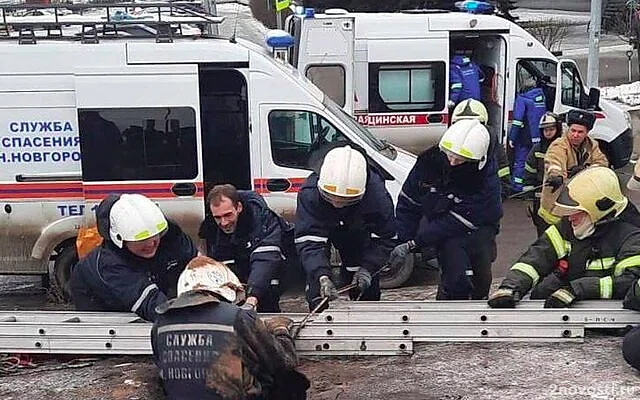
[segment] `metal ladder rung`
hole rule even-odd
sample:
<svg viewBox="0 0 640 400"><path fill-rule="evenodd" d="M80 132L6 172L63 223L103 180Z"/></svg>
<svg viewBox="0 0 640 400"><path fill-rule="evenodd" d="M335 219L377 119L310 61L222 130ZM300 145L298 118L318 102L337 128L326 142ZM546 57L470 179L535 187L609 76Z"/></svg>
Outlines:
<svg viewBox="0 0 640 400"><path fill-rule="evenodd" d="M622 328L632 325L640 325L640 313L629 310L618 309L534 309L530 308L516 309L461 310L455 309L444 312L437 309L412 309L407 307L396 309L381 309L374 313L363 310L356 310L328 309L312 318L315 323L346 323L353 324L366 322L403 324L410 323L445 323L449 321L455 321L468 324L481 323L503 323L516 322L534 324L567 323L577 323L584 324L585 328Z"/></svg>

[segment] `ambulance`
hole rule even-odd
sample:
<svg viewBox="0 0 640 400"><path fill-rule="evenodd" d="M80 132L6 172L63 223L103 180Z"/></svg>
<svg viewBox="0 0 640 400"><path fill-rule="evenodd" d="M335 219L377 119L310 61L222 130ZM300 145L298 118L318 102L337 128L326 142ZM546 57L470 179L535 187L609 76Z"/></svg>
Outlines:
<svg viewBox="0 0 640 400"><path fill-rule="evenodd" d="M0 246L0 274L41 275L46 284L51 273L55 284L66 293L70 270L76 261L75 238L80 227L94 224L94 207L109 193L141 193L156 201L166 214L195 238L205 212L205 194L212 185L229 182L242 189L252 189L263 195L272 208L291 220L295 212L297 191L310 172L309 155L317 146L333 143L352 143L364 149L371 165L382 173L395 200L416 157L376 138L294 68L276 59L263 47L234 38L184 37L158 22L156 37L84 35L70 37L34 34L33 24L11 21L11 34L0 38ZM222 18L206 17L200 23L220 23ZM112 22L126 28L127 21ZM94 25L84 31L97 32ZM168 3L164 7L178 7Z"/></svg>
<svg viewBox="0 0 640 400"><path fill-rule="evenodd" d="M476 13L491 7L485 2L467 0L459 3L461 11L420 10L392 13L352 13L339 9L329 9L323 14L315 14L313 9L300 10L286 19L285 29L294 39L287 55L289 62L379 138L418 154L437 141L449 124L449 75L450 59L455 55L466 56L480 66L484 76L481 86L482 100L490 114L489 128L504 140L510 127L515 97L530 82L538 82L546 93L547 109L560 114L574 108L593 109L598 119L590 136L598 140L613 165L618 168L628 164L632 149L631 120L629 114L607 101L599 99L599 89L587 89L575 61L557 58L529 33L516 24L497 16Z"/></svg>

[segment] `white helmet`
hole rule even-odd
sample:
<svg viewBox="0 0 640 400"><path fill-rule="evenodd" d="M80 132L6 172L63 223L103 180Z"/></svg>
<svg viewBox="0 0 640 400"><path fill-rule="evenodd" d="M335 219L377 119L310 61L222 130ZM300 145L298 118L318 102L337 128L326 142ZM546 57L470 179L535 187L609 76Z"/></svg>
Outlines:
<svg viewBox="0 0 640 400"><path fill-rule="evenodd" d="M455 108L452 114L451 123L453 124L461 120L468 119L476 119L480 121L483 125L486 125L488 121L488 113L486 108L480 101L473 99L466 99L459 103Z"/></svg>
<svg viewBox="0 0 640 400"><path fill-rule="evenodd" d="M322 196L335 207L340 208L354 204L361 200L365 193L367 178L367 162L363 154L349 146L344 146L333 149L327 153L321 166L317 185Z"/></svg>
<svg viewBox="0 0 640 400"><path fill-rule="evenodd" d="M168 225L166 218L158 206L145 196L138 194L122 194L118 200L113 204L109 214L110 224L109 234L112 241L117 247L122 248L125 241L142 241L159 234L163 232L167 229Z"/></svg>
<svg viewBox="0 0 640 400"><path fill-rule="evenodd" d="M177 296L190 291L206 291L217 294L232 303L236 300L238 291L243 291L242 285L236 275L224 264L206 256L197 256L189 262L179 277L178 281L177 292Z"/></svg>
<svg viewBox="0 0 640 400"><path fill-rule="evenodd" d="M461 120L453 124L444 134L440 139L439 146L442 151L462 158L467 161L478 162L478 168L482 169L486 163L487 159L487 154L490 143L490 135L486 128L476 119L468 119L466 120Z"/></svg>

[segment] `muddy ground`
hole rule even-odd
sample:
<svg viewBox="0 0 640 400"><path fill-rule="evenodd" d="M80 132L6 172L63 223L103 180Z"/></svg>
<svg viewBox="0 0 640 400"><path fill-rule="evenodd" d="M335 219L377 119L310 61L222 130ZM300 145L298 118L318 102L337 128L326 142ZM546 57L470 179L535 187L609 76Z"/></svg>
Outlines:
<svg viewBox="0 0 640 400"><path fill-rule="evenodd" d="M487 399L640 399L640 375L625 364L620 351L621 337L612 332L608 335L598 332L590 332L583 343L536 344L532 343L462 343L417 345L413 356L342 358L310 358L301 360L300 368L312 381L308 399L324 400ZM84 359L49 359L36 357L32 360L38 367L19 369L0 377L0 399L15 400L27 398L52 400L107 399L112 400L163 399L155 368L149 357L120 357ZM386 298L409 298L433 296L433 288L425 292L422 288L413 287L395 291ZM291 296L283 303L302 307L300 296Z"/></svg>
<svg viewBox="0 0 640 400"><path fill-rule="evenodd" d="M553 343L549 344L505 343L484 344L472 343L431 344L417 345L412 356L366 358L302 359L300 367L312 382L309 400L385 400L540 399L640 399L640 375L623 361L620 348L621 332L588 332L584 343ZM34 358L35 367L16 370L0 375L0 400L42 399L47 400L73 400L88 399L123 400L163 399L155 368L149 357L115 357L83 360ZM495 285L536 235L526 215L525 202L512 200L505 203L505 214L498 240L498 256L493 268ZM0 277L0 310L64 309L69 306L48 302L45 289L40 288L40 278L18 277ZM415 273L408 287L383 292L383 300L418 300L434 298L437 272L421 269ZM306 307L299 286L285 294L281 304L284 312L306 312ZM630 197L635 204L640 204L640 194ZM622 182L626 182L629 176L621 175ZM0 357L0 371L4 365Z"/></svg>
<svg viewBox="0 0 640 400"><path fill-rule="evenodd" d="M413 356L366 358L302 359L300 367L313 382L308 397L315 400L502 399L640 399L640 375L625 364L620 351L621 336L590 332L584 343L528 344L523 343L467 344L463 343L418 345ZM163 399L155 369L149 357L118 357L85 360L57 359L34 359L36 367L17 370L0 376L0 400L15 400L27 398L51 400L100 399L110 400ZM494 267L495 284L535 235L526 217L523 202L511 201L506 204L502 231L498 239L499 255ZM0 309L61 309L65 306L48 303L45 292L40 286L38 278L4 277L0 279ZM409 287L385 291L382 300L429 299L434 297L436 273L422 270L415 274ZM294 289L283 297L282 306L286 312L304 312L306 308L299 289Z"/></svg>

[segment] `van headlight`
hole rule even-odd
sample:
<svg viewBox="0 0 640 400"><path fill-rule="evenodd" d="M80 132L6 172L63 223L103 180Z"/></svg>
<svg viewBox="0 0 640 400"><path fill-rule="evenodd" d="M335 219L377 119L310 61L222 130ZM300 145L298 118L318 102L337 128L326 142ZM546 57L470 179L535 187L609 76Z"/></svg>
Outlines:
<svg viewBox="0 0 640 400"><path fill-rule="evenodd" d="M633 127L632 126L632 121L630 113L627 111L623 111L623 114L628 127L629 128Z"/></svg>

